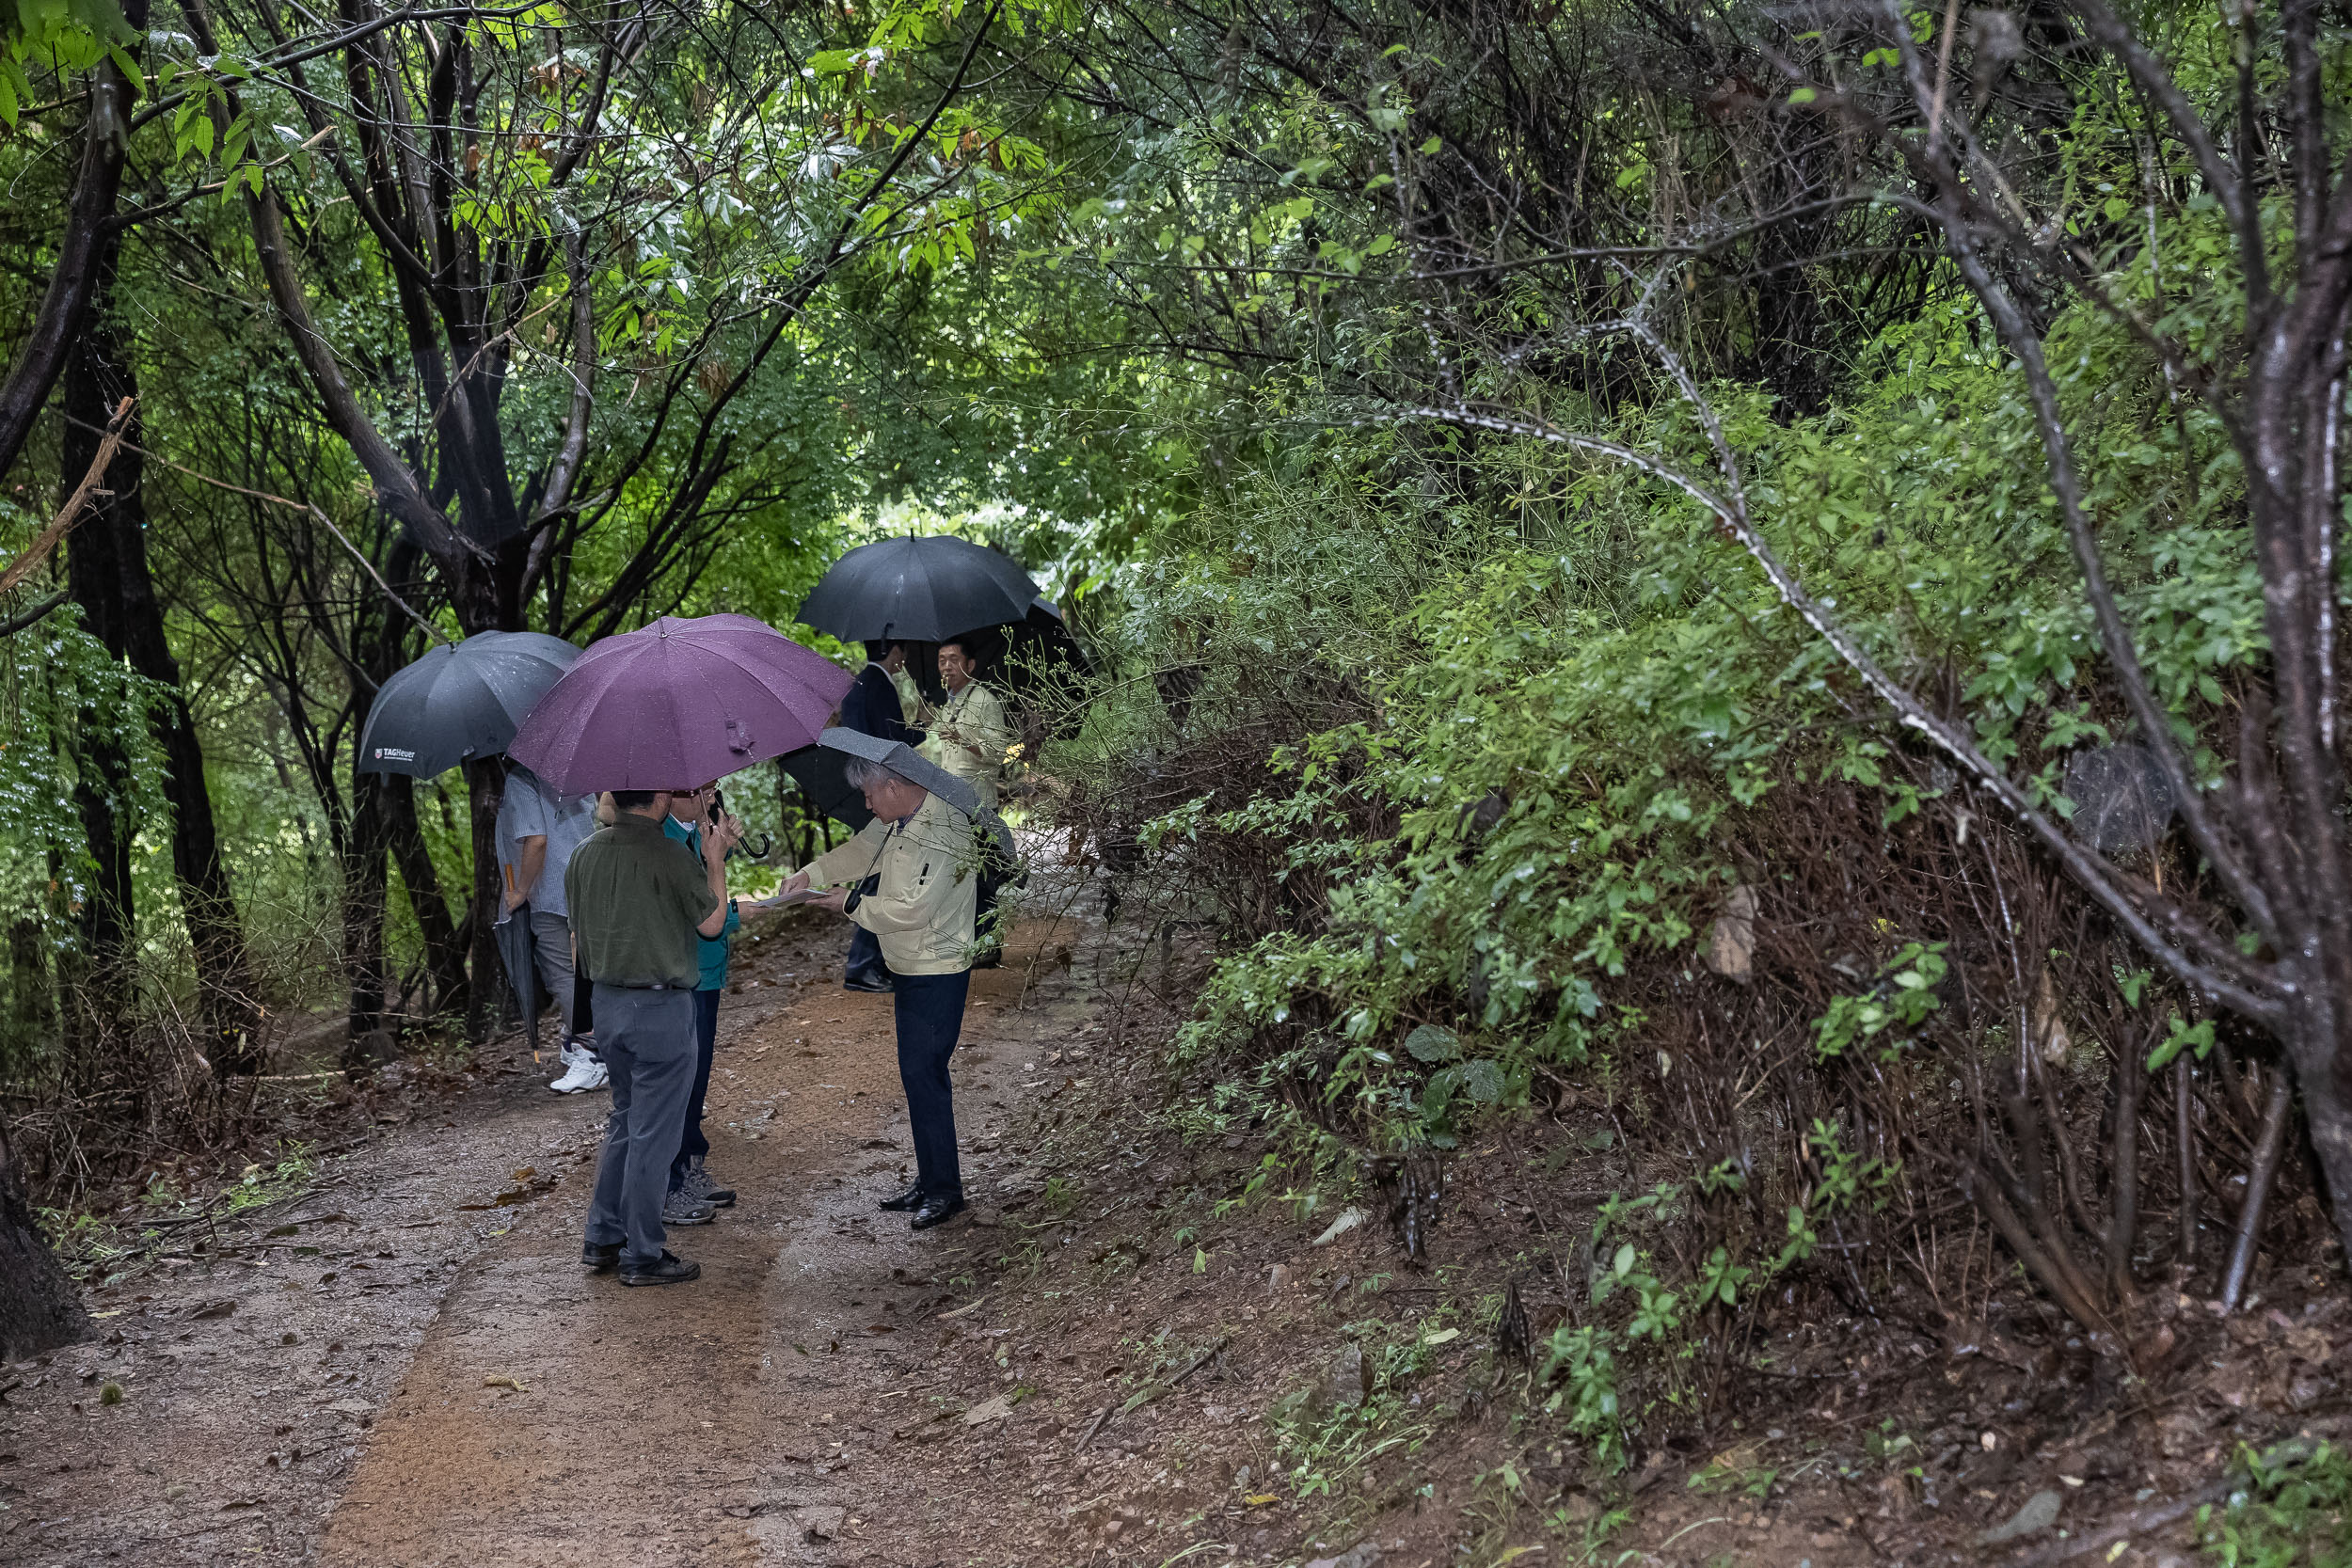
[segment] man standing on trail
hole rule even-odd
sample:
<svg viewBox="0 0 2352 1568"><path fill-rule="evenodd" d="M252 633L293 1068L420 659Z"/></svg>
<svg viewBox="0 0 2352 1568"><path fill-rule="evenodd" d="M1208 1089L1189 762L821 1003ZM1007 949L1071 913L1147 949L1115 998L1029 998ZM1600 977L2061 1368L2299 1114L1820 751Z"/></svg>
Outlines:
<svg viewBox="0 0 2352 1568"><path fill-rule="evenodd" d="M985 812L998 809L998 775L1014 738L998 695L976 679L977 664L961 642L950 641L939 646L938 669L948 698L938 713L935 725L941 743L941 765L973 786Z"/></svg>
<svg viewBox="0 0 2352 1568"><path fill-rule="evenodd" d="M907 648L904 642L871 641L865 643L869 659L840 704L841 726L886 741L901 742L912 749L922 745L924 733L910 727L897 682L905 671ZM862 927L854 930L845 968L845 988L856 991L886 993L892 990L892 980L873 934Z"/></svg>
<svg viewBox="0 0 2352 1568"><path fill-rule="evenodd" d="M972 786L984 811L993 815L999 804L999 773L1015 738L998 696L976 678L978 665L964 643L951 641L939 646L938 668L948 698L936 716L934 732L940 746L942 767ZM977 924L981 948L974 967L995 968L1001 961L1003 942L994 914L993 886L984 889L977 909Z"/></svg>
<svg viewBox="0 0 2352 1568"><path fill-rule="evenodd" d="M589 973L600 1050L610 1072L612 1106L584 1236L582 1263L598 1274L616 1267L625 1286L669 1284L698 1278L700 1266L666 1251L663 1214L670 1165L678 1152L696 1057L692 994L700 974L695 938L720 936L729 915L724 892L724 855L740 835L732 823L714 823L702 835L702 866L662 830L672 800L668 791L612 791L613 821L579 847L568 868L566 890L580 959Z"/></svg>
<svg viewBox="0 0 2352 1568"><path fill-rule="evenodd" d="M521 764L510 764L495 827L496 847L504 884L502 919L524 919L530 927L538 974L554 997L563 1027L559 1053L564 1069L548 1086L560 1094L604 1088L608 1072L588 1032L575 1029L575 984L565 877L573 852L596 829L593 796L559 796Z"/></svg>
<svg viewBox="0 0 2352 1568"><path fill-rule="evenodd" d="M880 1203L884 1211L912 1212L912 1229L923 1230L943 1223L964 1209L948 1065L959 1037L967 997L978 875L973 859L974 827L961 812L922 786L881 764L857 758L844 769L850 784L862 790L874 818L853 837L792 874L780 890L786 895L821 885L834 890L810 902L846 914L863 929L875 934L893 983L898 1049L918 1171L913 1187Z"/></svg>
<svg viewBox="0 0 2352 1568"><path fill-rule="evenodd" d="M663 1217L666 1226L709 1223L715 1208L733 1207L738 1197L734 1190L714 1184L704 1164L710 1147L701 1128L714 1055L718 1003L726 984L732 935L741 925L735 899L728 897L724 923L717 937L697 934L698 976L692 994L696 1055L691 1085L684 1116L681 1145L671 1166ZM703 832L721 818L715 783L673 797L662 831L700 860ZM730 816L726 820L740 837L740 826Z"/></svg>

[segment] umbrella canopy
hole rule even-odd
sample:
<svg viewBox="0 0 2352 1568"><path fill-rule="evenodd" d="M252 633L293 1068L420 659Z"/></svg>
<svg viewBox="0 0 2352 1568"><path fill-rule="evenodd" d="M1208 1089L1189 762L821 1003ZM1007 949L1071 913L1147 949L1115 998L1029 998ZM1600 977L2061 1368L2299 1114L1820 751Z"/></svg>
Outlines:
<svg viewBox="0 0 2352 1568"><path fill-rule="evenodd" d="M977 794L972 785L922 756L902 742L884 739L843 727L829 727L818 736L817 749L838 759L830 766L837 769L853 759L876 763L940 798L965 817L974 817L981 812Z"/></svg>
<svg viewBox="0 0 2352 1568"><path fill-rule="evenodd" d="M721 614L693 619L664 617L643 629L596 641L542 699L510 746L509 752L560 794L617 789L672 790L690 787L813 743L850 686L851 675L822 657L747 615Z"/></svg>
<svg viewBox="0 0 2352 1568"><path fill-rule="evenodd" d="M845 768L850 758L847 752L814 744L779 758L780 766L802 785L817 811L857 831L872 820L872 814L865 804L862 791L847 783Z"/></svg>
<svg viewBox="0 0 2352 1568"><path fill-rule="evenodd" d="M1041 591L1018 564L995 550L950 535L886 539L850 550L827 572L799 610L803 622L844 640L894 640L938 642L968 629L1021 621Z"/></svg>
<svg viewBox="0 0 2352 1568"><path fill-rule="evenodd" d="M1014 853L1015 842L1009 829L995 814L982 810L973 786L904 745L840 726L824 729L816 746L783 757L780 764L807 788L821 811L853 829L861 829L874 819L865 805L862 792L849 784L844 772L850 761L861 759L879 764L938 797L961 815L981 823L1008 858Z"/></svg>
<svg viewBox="0 0 2352 1568"><path fill-rule="evenodd" d="M571 643L541 633L480 632L454 644L438 645L389 678L378 690L360 736L359 771L431 777L475 757L504 752L533 706L581 655Z"/></svg>

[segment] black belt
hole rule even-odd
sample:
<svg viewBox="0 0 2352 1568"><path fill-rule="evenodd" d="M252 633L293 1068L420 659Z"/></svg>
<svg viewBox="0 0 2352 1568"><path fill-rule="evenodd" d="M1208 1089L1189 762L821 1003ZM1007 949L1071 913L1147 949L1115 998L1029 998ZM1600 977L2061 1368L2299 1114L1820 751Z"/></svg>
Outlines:
<svg viewBox="0 0 2352 1568"><path fill-rule="evenodd" d="M607 985L616 989L640 990L660 991L668 990L686 990L694 989L689 986L665 983L656 983L639 984L605 981L595 981L591 983Z"/></svg>

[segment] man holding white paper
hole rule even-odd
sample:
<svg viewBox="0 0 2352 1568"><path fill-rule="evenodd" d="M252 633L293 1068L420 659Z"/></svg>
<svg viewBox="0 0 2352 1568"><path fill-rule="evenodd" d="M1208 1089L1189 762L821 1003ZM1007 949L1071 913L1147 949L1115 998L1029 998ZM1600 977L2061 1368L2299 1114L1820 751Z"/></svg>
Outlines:
<svg viewBox="0 0 2352 1568"><path fill-rule="evenodd" d="M874 817L851 838L791 874L776 901L811 902L841 913L876 937L892 982L898 1058L917 1165L914 1184L880 1204L884 1211L910 1212L916 1231L942 1224L965 1209L955 1131L949 1060L959 1038L969 989L978 875L969 787L901 746L839 729L827 731L821 744L852 753L845 771Z"/></svg>

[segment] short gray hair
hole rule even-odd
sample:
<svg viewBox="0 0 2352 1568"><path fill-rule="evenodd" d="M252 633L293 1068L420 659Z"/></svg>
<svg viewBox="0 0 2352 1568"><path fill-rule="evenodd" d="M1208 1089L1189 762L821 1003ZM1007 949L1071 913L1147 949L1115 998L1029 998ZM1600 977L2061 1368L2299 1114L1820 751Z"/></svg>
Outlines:
<svg viewBox="0 0 2352 1568"><path fill-rule="evenodd" d="M880 762L861 758L852 758L844 764L844 778L850 787L861 791L872 783L893 780L907 783L913 783Z"/></svg>

